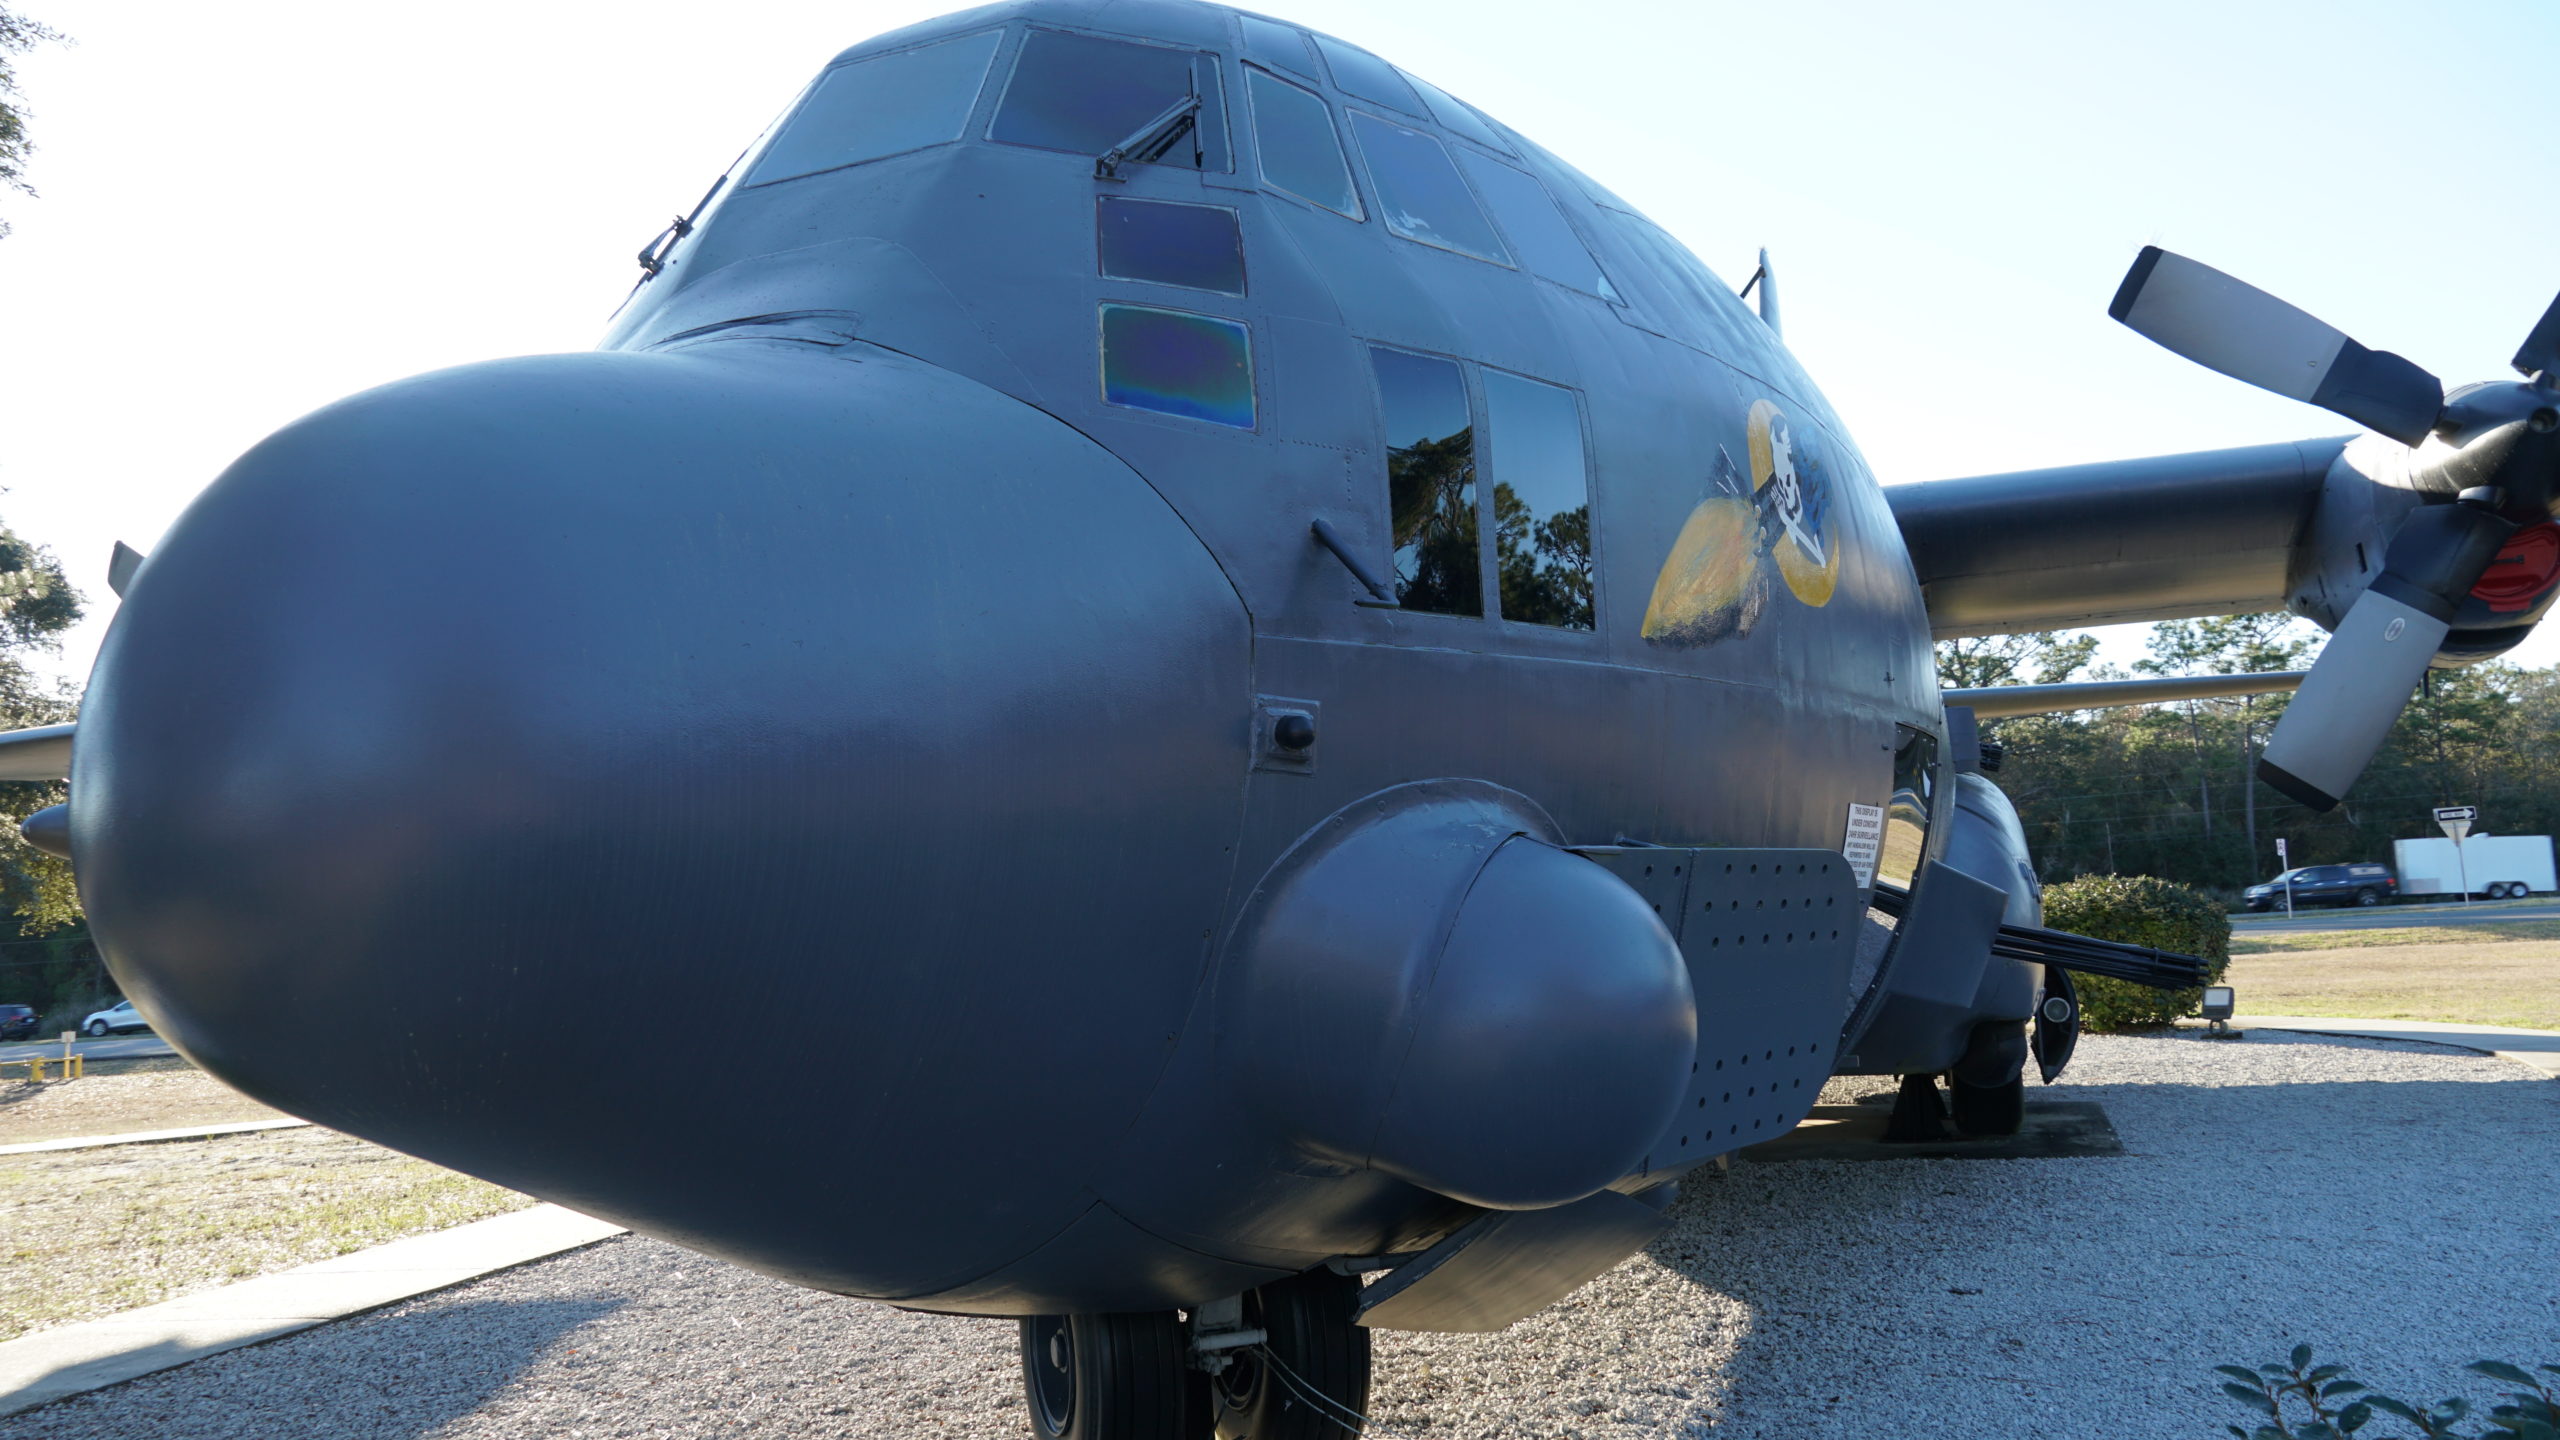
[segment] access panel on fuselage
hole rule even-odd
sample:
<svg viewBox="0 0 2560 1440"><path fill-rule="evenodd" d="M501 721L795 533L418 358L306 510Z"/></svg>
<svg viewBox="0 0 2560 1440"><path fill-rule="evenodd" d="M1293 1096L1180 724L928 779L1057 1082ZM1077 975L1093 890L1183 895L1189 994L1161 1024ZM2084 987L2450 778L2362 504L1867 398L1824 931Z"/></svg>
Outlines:
<svg viewBox="0 0 2560 1440"><path fill-rule="evenodd" d="M1644 1162L1640 1175L1663 1174L1786 1132L1808 1114L1833 1068L1863 905L1855 876L1841 854L1822 850L1745 848L1583 847L1578 851L1608 868L1647 900L1682 945L1698 1010L1698 1046L1689 1093Z"/></svg>

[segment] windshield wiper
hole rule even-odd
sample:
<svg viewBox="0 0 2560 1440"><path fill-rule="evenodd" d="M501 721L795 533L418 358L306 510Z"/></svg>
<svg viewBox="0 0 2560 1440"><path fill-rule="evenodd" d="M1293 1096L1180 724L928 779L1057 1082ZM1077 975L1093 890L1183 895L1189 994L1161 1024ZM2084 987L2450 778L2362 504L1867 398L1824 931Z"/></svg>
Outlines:
<svg viewBox="0 0 2560 1440"><path fill-rule="evenodd" d="M1096 179L1120 180L1119 167L1127 162L1154 163L1186 134L1193 137L1194 166L1198 165L1197 118L1203 98L1194 90L1097 157L1095 165Z"/></svg>

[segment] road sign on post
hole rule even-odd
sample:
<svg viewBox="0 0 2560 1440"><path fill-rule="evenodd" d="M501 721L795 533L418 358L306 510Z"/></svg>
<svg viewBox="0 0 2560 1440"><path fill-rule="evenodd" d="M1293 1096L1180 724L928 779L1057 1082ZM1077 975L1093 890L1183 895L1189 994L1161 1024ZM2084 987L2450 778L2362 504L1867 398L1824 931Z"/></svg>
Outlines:
<svg viewBox="0 0 2560 1440"><path fill-rule="evenodd" d="M2287 918L2292 918L2294 914L2293 896L2289 862L2288 841L2280 837L2275 840L2275 848L2279 861L2280 874L2284 887Z"/></svg>
<svg viewBox="0 0 2560 1440"><path fill-rule="evenodd" d="M2467 858L2464 853L2463 841L2477 816L2476 806L2435 807L2432 815L2447 835L2456 845L2458 870L2464 904L2472 903L2467 878Z"/></svg>

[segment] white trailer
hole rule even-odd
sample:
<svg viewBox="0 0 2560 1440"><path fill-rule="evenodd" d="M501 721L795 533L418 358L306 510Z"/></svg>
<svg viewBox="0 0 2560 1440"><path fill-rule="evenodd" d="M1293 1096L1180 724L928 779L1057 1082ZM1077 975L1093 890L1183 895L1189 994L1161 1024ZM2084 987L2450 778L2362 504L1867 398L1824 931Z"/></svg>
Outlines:
<svg viewBox="0 0 2560 1440"><path fill-rule="evenodd" d="M2402 897L2461 895L2467 878L2469 893L2494 898L2560 890L2560 876L2555 876L2553 840L2551 836L2493 836L2474 833L2461 844L2459 855L2452 839L2436 837L2394 841L2397 893Z"/></svg>

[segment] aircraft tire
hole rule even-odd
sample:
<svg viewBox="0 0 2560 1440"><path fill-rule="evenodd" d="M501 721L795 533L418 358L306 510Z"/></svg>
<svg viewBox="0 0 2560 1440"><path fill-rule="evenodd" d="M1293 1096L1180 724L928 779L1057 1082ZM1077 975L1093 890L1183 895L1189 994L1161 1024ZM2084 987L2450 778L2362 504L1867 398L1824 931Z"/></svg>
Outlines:
<svg viewBox="0 0 2560 1440"><path fill-rule="evenodd" d="M1025 1317L1021 1322L1021 1359L1031 1431L1040 1440L1196 1440L1207 1430L1207 1377L1189 1365L1188 1328L1175 1312Z"/></svg>
<svg viewBox="0 0 2560 1440"><path fill-rule="evenodd" d="M1217 1440L1351 1440L1362 1432L1371 1376L1370 1332L1354 1323L1361 1286L1357 1278L1319 1269L1259 1288L1246 1298L1246 1324L1266 1330L1268 1337L1212 1381Z"/></svg>
<svg viewBox="0 0 2560 1440"><path fill-rule="evenodd" d="M2015 1022L1987 1022L1974 1028L1965 1052L1947 1076L1951 1117L1957 1129L1969 1137L2015 1136L2023 1125L2024 1066L2028 1048L2024 1027Z"/></svg>

